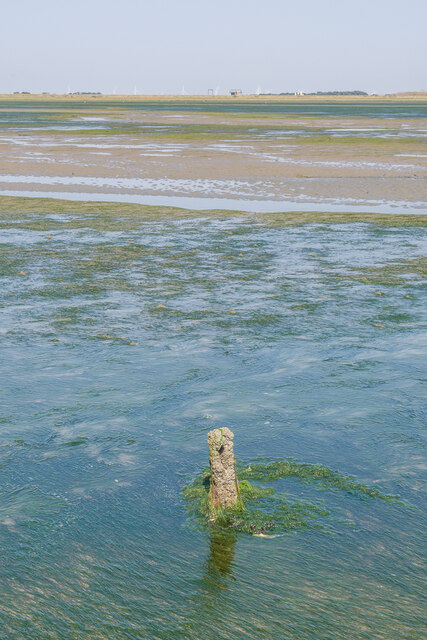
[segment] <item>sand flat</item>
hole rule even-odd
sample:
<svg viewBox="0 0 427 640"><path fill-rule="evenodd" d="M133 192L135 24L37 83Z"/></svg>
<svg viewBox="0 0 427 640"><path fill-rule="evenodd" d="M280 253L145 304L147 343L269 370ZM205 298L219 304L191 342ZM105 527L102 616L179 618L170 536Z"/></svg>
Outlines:
<svg viewBox="0 0 427 640"><path fill-rule="evenodd" d="M369 202L425 202L427 190L427 117L413 117L410 106L393 115L362 116L363 110L335 115L329 101L319 102L313 113L298 113L298 105L285 113L278 112L277 102L269 101L267 113L255 105L245 112L220 111L215 100L203 110L190 110L191 102L156 104L140 110L136 101L120 102L110 105L75 103L67 107L66 101L52 107L48 101L37 104L27 100L11 104L0 100L0 176L8 176L1 183L3 191L15 175L14 188L52 191L52 184L70 180L67 191L87 191L88 180L93 191L103 192L170 195L304 201L347 200Z"/></svg>

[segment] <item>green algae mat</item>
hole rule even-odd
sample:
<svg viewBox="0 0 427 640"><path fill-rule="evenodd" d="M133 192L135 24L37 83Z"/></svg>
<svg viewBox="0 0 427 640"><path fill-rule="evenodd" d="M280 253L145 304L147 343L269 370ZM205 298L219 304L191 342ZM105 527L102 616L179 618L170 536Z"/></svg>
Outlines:
<svg viewBox="0 0 427 640"><path fill-rule="evenodd" d="M209 494L210 470L206 469L188 485L183 488L183 495L188 504L188 510L200 524L209 526L217 530L231 530L249 533L253 535L268 536L273 533L305 528L309 526L321 526L313 521L320 516L327 516L331 513L323 506L295 500L289 494L277 493L273 487L263 487L262 483L269 483L286 478L297 478L306 483L312 482L330 490L341 490L362 497L378 498L391 502L398 502L397 497L384 494L378 487L369 487L348 476L318 464L314 465L292 461L273 461L271 462L254 462L246 466L239 466L237 470L239 481L239 500L236 506L226 511L222 511L214 523L210 522Z"/></svg>

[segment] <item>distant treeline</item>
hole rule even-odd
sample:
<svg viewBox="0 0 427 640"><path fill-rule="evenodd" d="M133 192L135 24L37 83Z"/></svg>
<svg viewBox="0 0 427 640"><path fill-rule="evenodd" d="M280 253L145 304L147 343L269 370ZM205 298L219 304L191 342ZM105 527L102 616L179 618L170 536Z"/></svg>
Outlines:
<svg viewBox="0 0 427 640"><path fill-rule="evenodd" d="M359 90L354 90L350 91L321 91L305 93L306 92L280 92L279 94L267 93L263 93L260 95L305 95L312 96L316 95L325 96L336 96L341 95L345 96L352 95L362 95L366 96L369 95L367 92Z"/></svg>
<svg viewBox="0 0 427 640"><path fill-rule="evenodd" d="M102 93L100 92L80 91L77 91L75 92L69 92L65 95L102 95ZM12 93L14 94L12 95L31 95L31 92L27 91L16 91ZM43 92L42 95L55 95L48 92Z"/></svg>
<svg viewBox="0 0 427 640"><path fill-rule="evenodd" d="M327 91L325 92L319 91L315 93L311 93L306 95L363 95L367 96L368 94L367 92L360 90L355 90L351 91Z"/></svg>

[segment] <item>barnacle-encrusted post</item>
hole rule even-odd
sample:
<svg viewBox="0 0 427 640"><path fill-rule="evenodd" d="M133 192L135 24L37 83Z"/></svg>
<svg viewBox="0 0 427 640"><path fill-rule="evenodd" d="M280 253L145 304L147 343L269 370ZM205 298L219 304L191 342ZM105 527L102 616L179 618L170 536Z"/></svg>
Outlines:
<svg viewBox="0 0 427 640"><path fill-rule="evenodd" d="M229 429L225 427L208 432L208 436L210 471L209 512L210 520L215 520L219 511L223 511L235 507L240 501L239 494L239 490L235 467L235 461L233 449L233 443L234 433Z"/></svg>

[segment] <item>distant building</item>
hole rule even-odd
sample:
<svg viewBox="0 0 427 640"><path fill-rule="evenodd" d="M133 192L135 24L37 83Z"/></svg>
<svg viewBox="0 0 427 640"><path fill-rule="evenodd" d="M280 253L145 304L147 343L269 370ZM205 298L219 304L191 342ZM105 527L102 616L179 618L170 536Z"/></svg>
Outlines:
<svg viewBox="0 0 427 640"><path fill-rule="evenodd" d="M238 97L242 95L242 90L238 89L240 90L230 90L230 95L234 97Z"/></svg>

